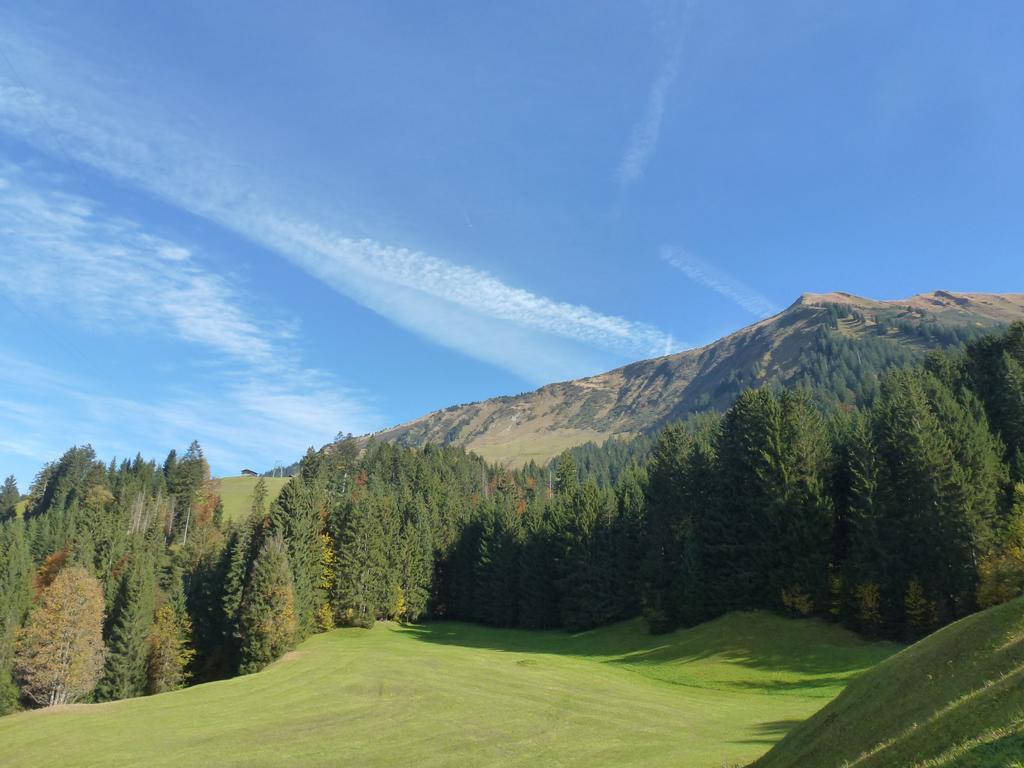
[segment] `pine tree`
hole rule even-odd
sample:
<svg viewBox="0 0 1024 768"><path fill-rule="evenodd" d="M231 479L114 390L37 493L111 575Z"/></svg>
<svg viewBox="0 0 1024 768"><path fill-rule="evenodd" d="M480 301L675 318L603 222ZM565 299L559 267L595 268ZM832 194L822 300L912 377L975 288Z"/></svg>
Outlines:
<svg viewBox="0 0 1024 768"><path fill-rule="evenodd" d="M262 532L262 523L254 516L250 516L230 532L224 552L225 561L222 603L226 627L236 632L246 586L249 580L252 564L261 541L257 534Z"/></svg>
<svg viewBox="0 0 1024 768"><path fill-rule="evenodd" d="M555 493L569 498L579 489L579 474L576 462L571 452L565 451L559 457L557 461L557 467L553 483L553 489Z"/></svg>
<svg viewBox="0 0 1024 768"><path fill-rule="evenodd" d="M567 539L565 574L560 583L562 624L572 631L595 627L619 617L617 560L611 524L616 510L614 498L609 491L601 491L592 483L588 483L568 496Z"/></svg>
<svg viewBox="0 0 1024 768"><path fill-rule="evenodd" d="M644 487L647 481L646 473L634 464L630 464L618 474L615 484L616 514L610 534L613 541L614 557L614 579L616 586L617 615L623 617L637 615L640 603L640 594L643 520L646 513L646 501Z"/></svg>
<svg viewBox="0 0 1024 768"><path fill-rule="evenodd" d="M0 525L0 716L17 707L18 691L13 678L13 669L16 633L26 618L31 603L32 587L32 565L24 535L24 524L18 520L12 520Z"/></svg>
<svg viewBox="0 0 1024 768"><path fill-rule="evenodd" d="M155 583L153 566L150 558L140 551L132 555L132 562L123 574L111 614L106 665L103 676L97 688L97 697L102 700L116 700L142 695L147 691L147 662L149 654L149 643L155 609Z"/></svg>
<svg viewBox="0 0 1024 768"><path fill-rule="evenodd" d="M288 561L287 548L281 536L277 534L265 540L253 564L240 611L238 625L241 636L240 673L247 674L258 671L278 658L292 647L297 631L291 570Z"/></svg>
<svg viewBox="0 0 1024 768"><path fill-rule="evenodd" d="M8 476L4 481L0 494L0 523L14 518L16 514L18 504L21 496L14 476Z"/></svg>
<svg viewBox="0 0 1024 768"><path fill-rule="evenodd" d="M558 627L561 621L561 602L560 583L565 574L565 547L563 509L562 505L555 503L545 505L539 497L526 507L523 523L523 537L519 590L519 622L521 626L538 629Z"/></svg>
<svg viewBox="0 0 1024 768"><path fill-rule="evenodd" d="M846 554L843 565L844 601L841 611L852 624L863 631L876 632L881 618L881 596L879 582L889 582L885 575L893 569L890 560L893 556L883 534L885 530L885 520L882 508L879 487L882 471L871 420L866 413L857 413L851 420L842 440L842 471L846 477L841 503L845 540L842 550ZM890 601L894 595L885 595Z"/></svg>
<svg viewBox="0 0 1024 768"><path fill-rule="evenodd" d="M180 579L175 579L172 588L172 593L157 610L149 640L149 653L147 663L147 693L154 694L179 689L186 683L189 676L187 670L196 653L190 646L192 627L186 607Z"/></svg>
<svg viewBox="0 0 1024 768"><path fill-rule="evenodd" d="M997 547L985 555L979 564L979 583L977 591L978 606L983 609L1004 603L1024 593L1024 482L1018 482L1011 492L1010 509Z"/></svg>
<svg viewBox="0 0 1024 768"><path fill-rule="evenodd" d="M419 505L415 505L402 527L396 565L398 569L398 587L401 592L402 602L401 610L397 612L397 618L410 621L416 621L426 613L428 600L430 595L433 573L433 555L432 538L425 509Z"/></svg>
<svg viewBox="0 0 1024 768"><path fill-rule="evenodd" d="M835 518L833 504L826 491L825 482L831 456L831 444L819 413L805 392L783 392L779 399L782 410L782 432L779 436L780 453L773 456L771 466L776 475L772 482L779 501L774 511L778 536L775 542L777 557L773 585L786 607L802 615L824 609L829 599L829 558Z"/></svg>
<svg viewBox="0 0 1024 768"><path fill-rule="evenodd" d="M977 576L972 553L970 523L967 514L965 470L955 461L954 448L928 397L925 378L913 372L901 371L886 377L875 416L880 473L879 498L882 520L880 532L888 568L879 581L883 595L889 595L890 623L901 625L902 597L913 579L918 580L925 593L933 596L942 621L960 616L967 604L972 604Z"/></svg>
<svg viewBox="0 0 1024 768"><path fill-rule="evenodd" d="M267 511L267 506L268 492L265 480L262 476L258 478L253 490L251 497L250 514L257 520L261 520L266 517Z"/></svg>
<svg viewBox="0 0 1024 768"><path fill-rule="evenodd" d="M490 497L486 506L476 571L476 583L474 612L477 619L489 625L501 627L512 627L518 624L521 543L522 539L521 522L516 512L515 500L503 492Z"/></svg>
<svg viewBox="0 0 1024 768"><path fill-rule="evenodd" d="M371 627L391 598L390 589L388 545L377 499L371 493L363 492L345 504L333 517L333 526L337 543L337 574L332 602L338 620L351 626Z"/></svg>
<svg viewBox="0 0 1024 768"><path fill-rule="evenodd" d="M749 390L742 393L725 415L717 442L718 469L716 479L715 501L707 511L702 528L710 598L719 611L765 607L777 604L777 570L783 558L772 543L779 524L778 467L784 417L779 402L769 390Z"/></svg>
<svg viewBox="0 0 1024 768"><path fill-rule="evenodd" d="M691 511L688 506L683 481L686 475L685 463L693 449L693 437L680 422L670 425L663 430L652 452L647 489L646 514L641 564L642 582L642 608L644 617L651 631L655 633L667 632L676 627L680 620L674 598L678 592L678 585L681 549L680 533L688 524Z"/></svg>
<svg viewBox="0 0 1024 768"><path fill-rule="evenodd" d="M300 639L314 631L316 624L315 611L326 599L319 587L322 575L321 557L322 547L320 537L324 526L323 517L326 513L327 491L323 478L315 475L306 475L307 479L300 475L289 480L272 506L270 516L273 527L281 532L288 546L289 560L292 569L295 597L295 607Z"/></svg>

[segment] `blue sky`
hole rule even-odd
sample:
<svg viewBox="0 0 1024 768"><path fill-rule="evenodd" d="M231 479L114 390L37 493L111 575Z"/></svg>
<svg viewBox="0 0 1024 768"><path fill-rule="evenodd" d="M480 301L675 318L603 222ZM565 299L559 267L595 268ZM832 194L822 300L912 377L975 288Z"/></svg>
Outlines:
<svg viewBox="0 0 1024 768"><path fill-rule="evenodd" d="M39 467L72 444L91 442L102 456L158 456L199 438L217 474L287 462L340 431L370 432L451 404L518 392L706 342L790 304L801 292L841 290L887 299L935 290L1024 291L1024 48L1024 8L1017 3L546 3L14 3L0 11L0 473L15 473L24 490Z"/></svg>

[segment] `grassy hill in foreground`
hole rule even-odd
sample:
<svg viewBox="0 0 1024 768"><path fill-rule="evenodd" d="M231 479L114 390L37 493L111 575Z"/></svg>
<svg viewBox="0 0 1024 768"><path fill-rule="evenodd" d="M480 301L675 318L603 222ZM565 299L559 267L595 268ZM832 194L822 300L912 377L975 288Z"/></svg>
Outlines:
<svg viewBox="0 0 1024 768"><path fill-rule="evenodd" d="M413 626L378 624L373 630L343 629L313 637L264 672L153 697L24 713L0 719L0 764L9 768L44 765L249 766L405 765L428 766L718 766L752 760L838 693L849 679L897 651L893 644L869 643L840 628L815 621L788 620L764 613L732 614L695 628L653 638L637 620L579 634L492 629L452 622Z"/></svg>
<svg viewBox="0 0 1024 768"><path fill-rule="evenodd" d="M921 768L979 768L1024 766L1024 598L954 623L899 653L853 682L834 702L797 728L757 764L755 768L792 768L808 766L819 768L874 768L894 766Z"/></svg>
<svg viewBox="0 0 1024 768"><path fill-rule="evenodd" d="M248 476L221 477L217 480L220 497L223 505L223 520L241 519L251 510L252 495L259 478ZM267 505L276 499L289 478L265 477L268 494Z"/></svg>

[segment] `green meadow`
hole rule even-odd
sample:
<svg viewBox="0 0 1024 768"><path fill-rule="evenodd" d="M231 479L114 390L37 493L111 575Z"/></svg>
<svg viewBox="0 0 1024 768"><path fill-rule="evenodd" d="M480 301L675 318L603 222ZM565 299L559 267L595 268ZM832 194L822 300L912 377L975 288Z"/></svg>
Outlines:
<svg viewBox="0 0 1024 768"><path fill-rule="evenodd" d="M579 634L493 629L468 624L440 622L414 626L380 623L371 630L343 629L312 637L264 672L152 697L28 712L0 719L0 764L8 768L46 765L247 766L683 766L695 768L749 763L841 692L849 681L899 650L895 644L867 642L838 627L811 620L791 620L760 612L728 615L698 627L652 637L637 620Z"/></svg>
<svg viewBox="0 0 1024 768"><path fill-rule="evenodd" d="M229 520L242 519L251 509L252 495L259 478L247 476L219 477L217 481L220 497L223 504L223 520ZM276 499L289 478L285 477L265 477L268 494L267 504Z"/></svg>

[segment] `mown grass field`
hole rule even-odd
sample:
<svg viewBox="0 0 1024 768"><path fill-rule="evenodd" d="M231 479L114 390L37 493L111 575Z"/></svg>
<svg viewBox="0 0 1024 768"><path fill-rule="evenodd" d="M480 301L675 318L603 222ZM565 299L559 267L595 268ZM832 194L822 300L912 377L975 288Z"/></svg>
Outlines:
<svg viewBox="0 0 1024 768"><path fill-rule="evenodd" d="M762 613L736 614L667 636L651 637L637 620L577 635L493 629L444 621L420 626L377 625L373 630L343 629L313 637L265 672L149 698L24 713L0 719L0 764L8 768L48 765L77 766L458 766L720 766L750 762L836 695L851 678L899 650L895 645L865 642L839 628L814 621L793 621Z"/></svg>
<svg viewBox="0 0 1024 768"><path fill-rule="evenodd" d="M235 476L233 477L222 477L217 480L220 496L223 504L224 520L240 519L248 514L251 508L252 494L259 478L247 476ZM275 500L289 478L283 478L265 477L264 479L268 492L268 504Z"/></svg>
<svg viewBox="0 0 1024 768"><path fill-rule="evenodd" d="M833 703L797 728L757 764L757 768L890 768L1024 768L1024 599L1019 599L949 625L894 656L853 682Z"/></svg>

